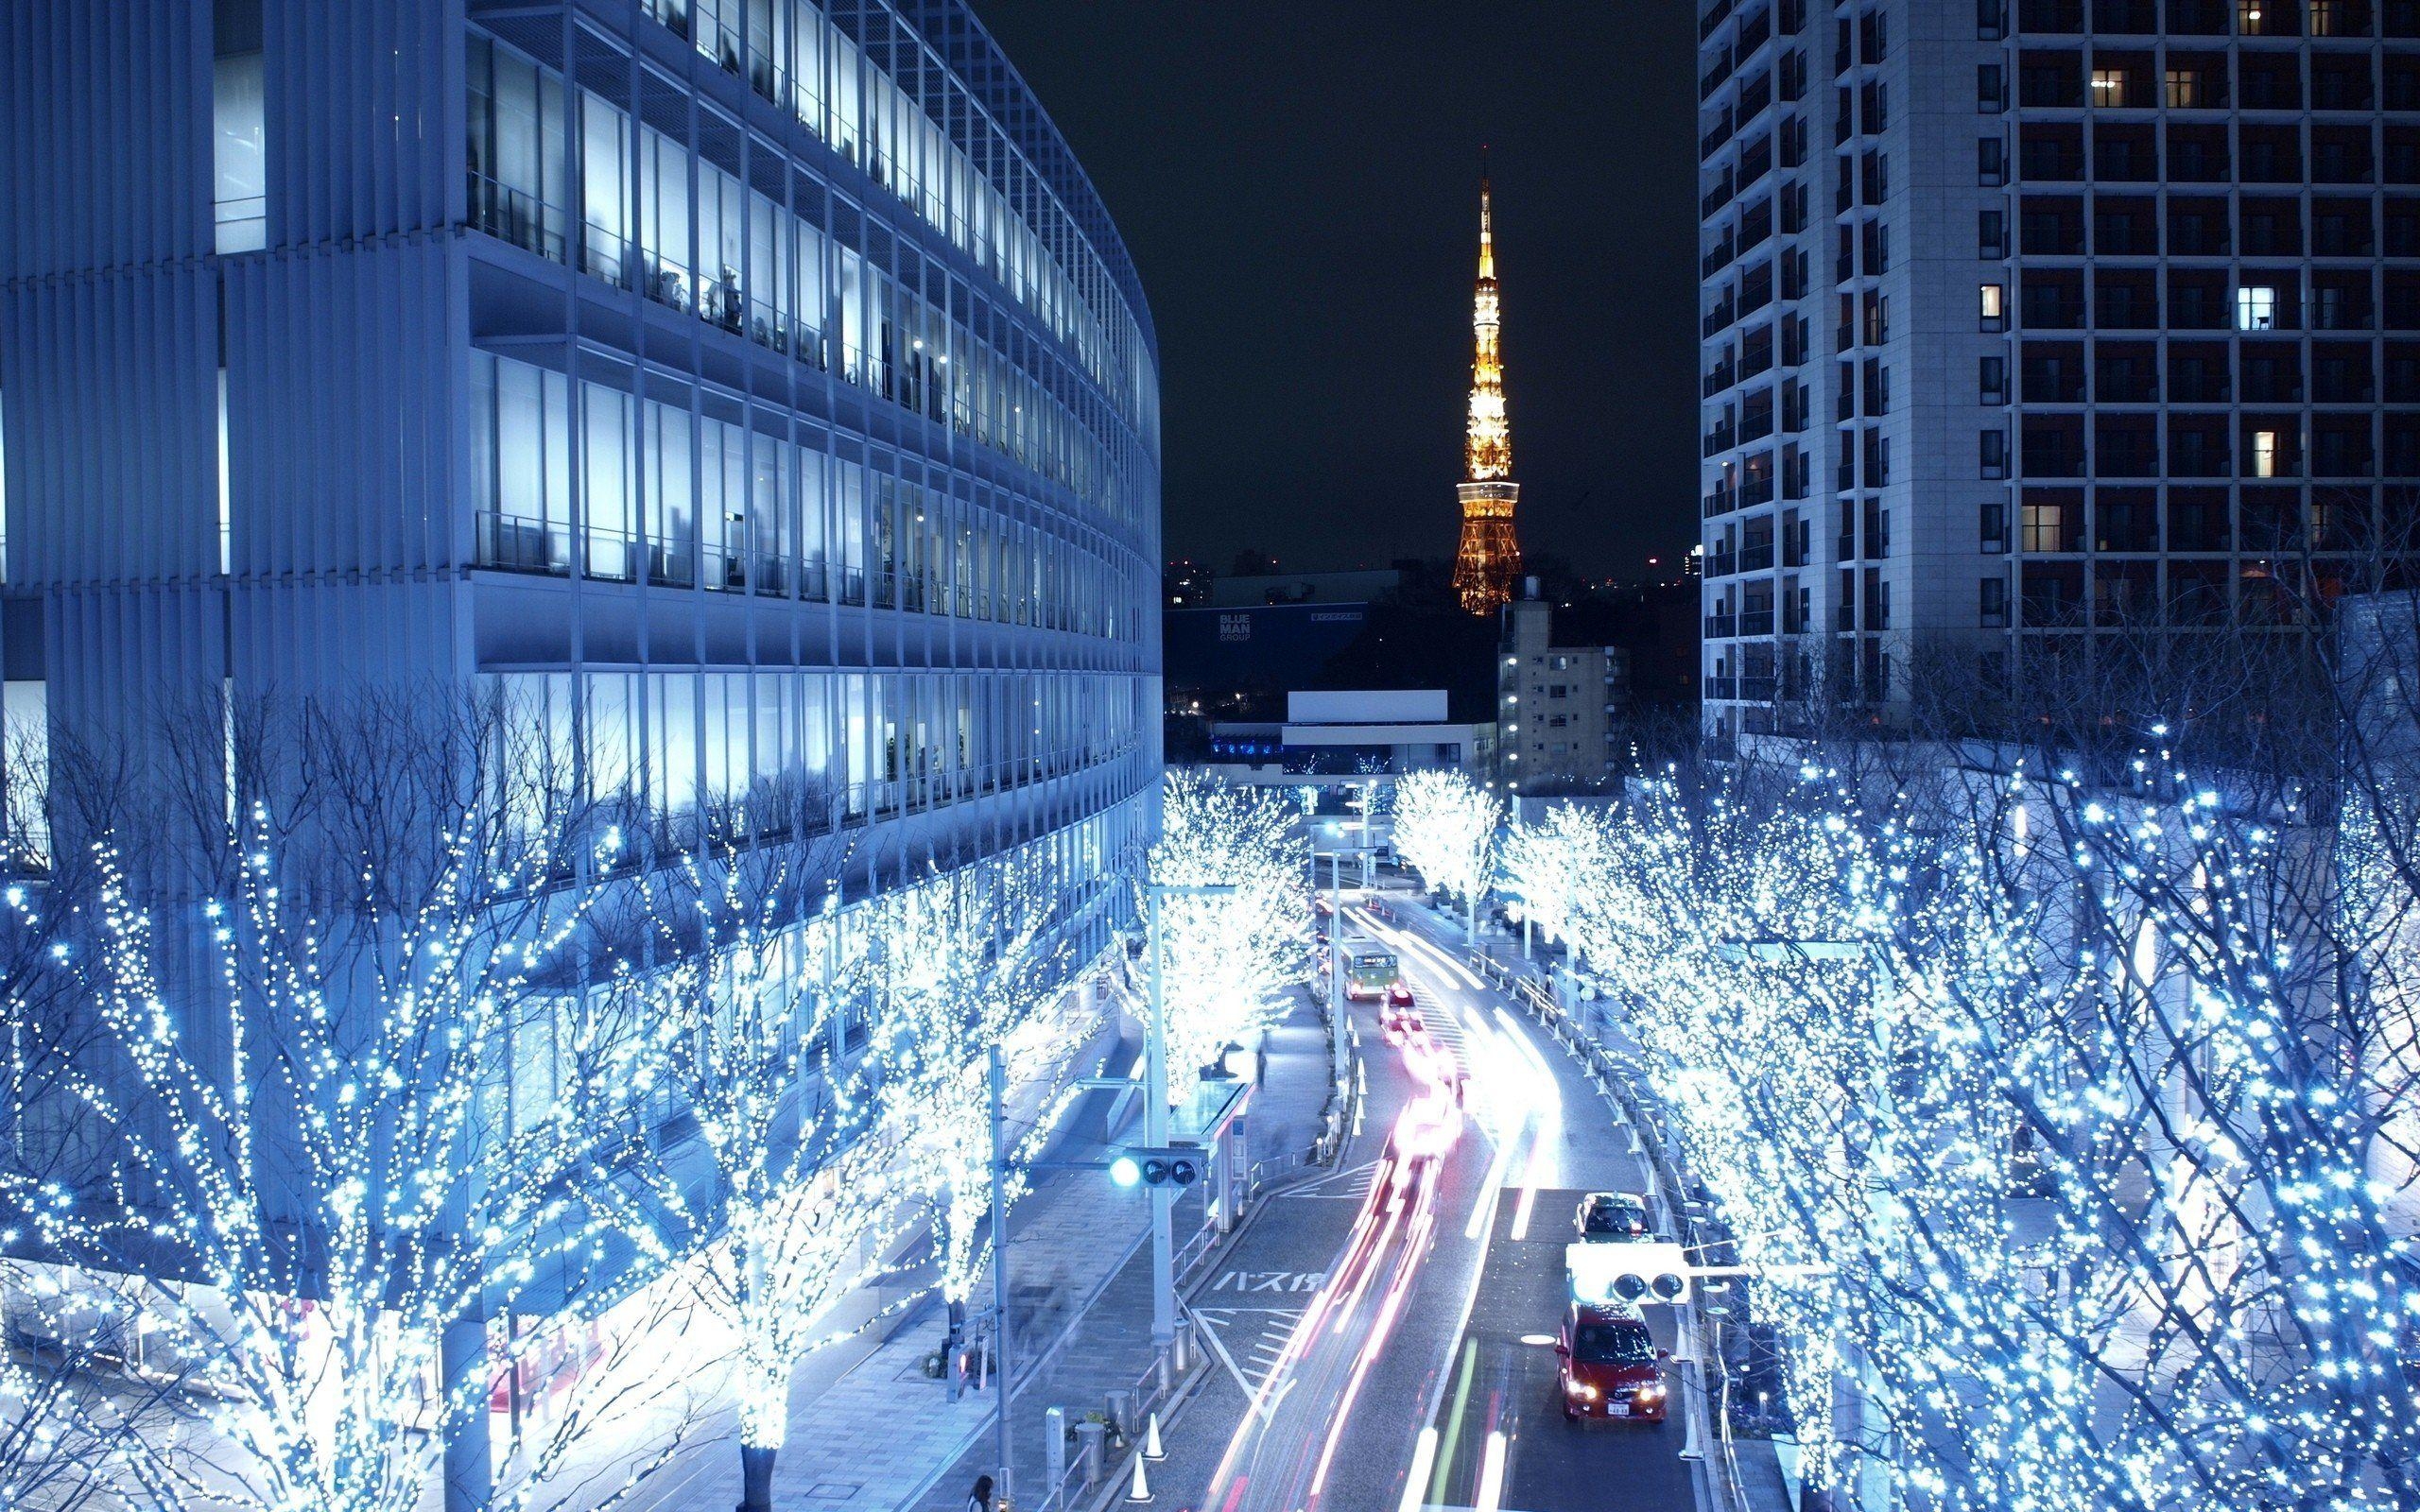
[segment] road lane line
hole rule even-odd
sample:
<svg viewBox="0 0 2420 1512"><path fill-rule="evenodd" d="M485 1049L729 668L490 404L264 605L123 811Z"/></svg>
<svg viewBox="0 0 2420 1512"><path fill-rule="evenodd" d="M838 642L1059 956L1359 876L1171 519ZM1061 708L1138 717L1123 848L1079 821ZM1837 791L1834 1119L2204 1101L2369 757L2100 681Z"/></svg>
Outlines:
<svg viewBox="0 0 2420 1512"><path fill-rule="evenodd" d="M1429 1503L1442 1504L1455 1452L1461 1439L1461 1432L1476 1370L1478 1344L1476 1340L1465 1338L1461 1367L1456 1375L1454 1400L1445 1427L1442 1451L1434 1470L1428 1496ZM1429 1415L1433 1425L1436 1404L1432 1401ZM1441 1374L1437 1388L1442 1391L1445 1380Z"/></svg>

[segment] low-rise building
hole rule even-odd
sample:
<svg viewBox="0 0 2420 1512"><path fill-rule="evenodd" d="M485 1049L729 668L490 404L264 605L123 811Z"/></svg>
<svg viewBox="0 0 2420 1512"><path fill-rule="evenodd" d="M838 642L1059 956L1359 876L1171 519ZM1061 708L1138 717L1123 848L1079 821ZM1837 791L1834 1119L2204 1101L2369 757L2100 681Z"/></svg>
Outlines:
<svg viewBox="0 0 2420 1512"><path fill-rule="evenodd" d="M1536 795L1593 791L1610 778L1630 701L1630 659L1625 649L1607 645L1557 644L1553 606L1531 593L1504 607L1498 668L1497 775L1509 793Z"/></svg>

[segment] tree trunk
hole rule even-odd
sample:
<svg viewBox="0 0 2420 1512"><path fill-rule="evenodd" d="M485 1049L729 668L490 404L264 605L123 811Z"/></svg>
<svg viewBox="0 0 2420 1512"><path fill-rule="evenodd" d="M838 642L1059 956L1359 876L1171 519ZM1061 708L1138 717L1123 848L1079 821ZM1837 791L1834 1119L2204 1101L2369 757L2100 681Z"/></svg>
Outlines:
<svg viewBox="0 0 2420 1512"><path fill-rule="evenodd" d="M740 1449L743 1481L742 1499L735 1512L772 1512L771 1483L778 1449L771 1447L756 1447L743 1443Z"/></svg>

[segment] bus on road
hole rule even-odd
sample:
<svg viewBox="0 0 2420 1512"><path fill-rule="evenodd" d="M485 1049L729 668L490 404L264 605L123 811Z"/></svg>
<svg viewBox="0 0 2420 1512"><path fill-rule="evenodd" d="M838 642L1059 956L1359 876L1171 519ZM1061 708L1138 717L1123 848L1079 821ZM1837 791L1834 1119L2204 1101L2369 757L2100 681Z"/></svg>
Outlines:
<svg viewBox="0 0 2420 1512"><path fill-rule="evenodd" d="M1393 953L1375 950L1364 950L1354 953L1347 962L1345 990L1347 997L1353 1000L1378 1000L1400 981L1399 960Z"/></svg>

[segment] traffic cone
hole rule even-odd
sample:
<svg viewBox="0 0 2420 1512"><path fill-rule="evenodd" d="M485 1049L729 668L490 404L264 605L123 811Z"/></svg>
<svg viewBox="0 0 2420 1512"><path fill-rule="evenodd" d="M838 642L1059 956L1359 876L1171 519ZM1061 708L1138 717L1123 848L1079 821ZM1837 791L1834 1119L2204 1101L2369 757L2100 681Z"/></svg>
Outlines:
<svg viewBox="0 0 2420 1512"><path fill-rule="evenodd" d="M1129 1504L1150 1503L1153 1498L1148 1483L1145 1462L1146 1456L1138 1455L1133 1462L1133 1470L1130 1491L1124 1501Z"/></svg>
<svg viewBox="0 0 2420 1512"><path fill-rule="evenodd" d="M1167 1457L1162 1444L1160 1427L1156 1411L1149 1414L1144 1447L1142 1452L1142 1459L1157 1462Z"/></svg>

